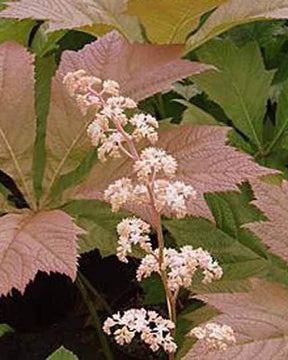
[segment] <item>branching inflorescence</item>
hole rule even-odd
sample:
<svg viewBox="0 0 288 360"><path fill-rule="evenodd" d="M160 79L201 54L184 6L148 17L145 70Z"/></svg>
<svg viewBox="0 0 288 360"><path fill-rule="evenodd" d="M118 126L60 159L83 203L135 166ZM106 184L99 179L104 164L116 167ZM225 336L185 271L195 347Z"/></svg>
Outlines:
<svg viewBox="0 0 288 360"><path fill-rule="evenodd" d="M118 158L124 155L132 160L135 179L124 177L111 184L104 193L105 200L111 204L113 212L117 212L121 207L131 204L145 205L150 207L152 216L151 222L157 233L158 247L154 250L149 236L151 229L149 224L138 218L133 217L122 220L117 227L117 232L119 236L117 254L120 261L128 262L127 256L132 254L134 245L140 247L144 254L136 275L138 281L148 277L155 273L159 274L165 290L169 316L169 320L161 317L156 312L143 309L133 309L125 311L123 315L118 313L107 319L103 328L108 335L113 334L116 340L120 345L129 344L137 334L154 351L158 351L161 346L169 355L169 359L173 359L177 346L174 340L176 315L176 302L180 288L190 288L193 277L198 269L203 271L202 283L209 283L222 277L222 269L207 251L200 248L194 249L190 246L185 246L179 249L165 248L161 220L161 215L165 213L180 219L188 215L187 202L195 199L197 194L195 188L176 179L177 161L163 149L150 146L145 148L139 153L135 144L142 140L147 140L153 145L157 142L158 138L157 130L158 126L157 120L149 114L137 113L137 103L128 97L120 96L120 87L118 83L112 80L103 80L86 74L84 70L80 70L73 73L69 73L64 77L64 82L70 95L74 97L82 113L92 112L94 118L86 130L93 145L98 148L98 157L100 161L105 162L108 156ZM200 339L209 339L205 342L211 347L215 348L226 349L227 345L234 342L233 330L229 327L222 327L206 324L205 328L196 328L190 334ZM126 115L133 112L131 116Z"/></svg>

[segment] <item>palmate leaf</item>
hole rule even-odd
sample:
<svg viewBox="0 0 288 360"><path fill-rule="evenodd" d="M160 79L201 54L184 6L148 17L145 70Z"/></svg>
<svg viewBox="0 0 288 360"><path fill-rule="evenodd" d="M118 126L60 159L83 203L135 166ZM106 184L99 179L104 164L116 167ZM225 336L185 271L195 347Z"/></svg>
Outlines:
<svg viewBox="0 0 288 360"><path fill-rule="evenodd" d="M212 218L211 213L203 197L205 193L221 191L238 190L236 185L248 179L252 179L258 176L266 175L276 172L273 170L264 168L254 163L251 157L237 151L233 148L226 145L226 136L229 128L214 126L183 126L173 129L160 132L160 138L156 147L164 148L175 157L179 165L178 167L177 178L182 180L186 183L193 185L198 194L197 199L189 203L189 213L198 216ZM84 183L80 185L75 196L79 199L92 199L103 200L103 192L108 186L112 182L119 178L127 176L133 176L132 165L131 160L124 159L110 160L104 164L99 164L95 166ZM146 219L150 219L150 213L147 208L130 205L126 209L135 211Z"/></svg>
<svg viewBox="0 0 288 360"><path fill-rule="evenodd" d="M288 358L288 344L287 340L288 322L288 314L287 310L288 300L288 290L280 285L258 280L252 280L253 291L246 293L233 293L196 295L196 298L201 300L213 306L222 313L211 320L222 324L226 324L232 327L236 334L236 345L231 347L226 351L213 351L209 353L205 353L199 343L193 346L188 355L182 359L184 360L283 360Z"/></svg>
<svg viewBox="0 0 288 360"><path fill-rule="evenodd" d="M287 235L288 213L288 181L283 181L282 186L273 185L258 181L252 182L252 186L256 200L253 201L254 206L255 205L267 216L268 220L248 224L244 225L251 230L276 254L286 261L288 261L288 242Z"/></svg>
<svg viewBox="0 0 288 360"><path fill-rule="evenodd" d="M79 253L85 253L95 249L98 248L102 256L107 256L116 253L117 243L118 238L117 235L116 228L119 222L127 215L123 212L112 214L110 206L106 203L95 201L83 200L85 201L76 201L67 204L61 209L70 215L75 219L75 223L82 228L85 229L85 233L79 238Z"/></svg>
<svg viewBox="0 0 288 360"><path fill-rule="evenodd" d="M46 360L78 360L78 357L75 355L70 351L65 348L66 347L61 346L58 350L56 350L53 354L49 356Z"/></svg>
<svg viewBox="0 0 288 360"><path fill-rule="evenodd" d="M286 80L284 84L280 95L278 100L276 116L275 132L274 137L269 146L266 153L272 152L273 148L283 148L288 149L288 81Z"/></svg>
<svg viewBox="0 0 288 360"><path fill-rule="evenodd" d="M33 57L21 45L10 42L0 45L0 104L1 108L0 121L0 169L12 177L30 205L33 206L34 199L31 172L32 168L33 146L36 128L35 119L34 104Z"/></svg>
<svg viewBox="0 0 288 360"><path fill-rule="evenodd" d="M74 280L76 278L77 264L77 236L84 231L75 225L71 217L62 211L58 210L45 211L34 214L29 212L20 214L8 214L0 218L0 295L6 295L14 288L19 290L23 293L28 283L33 280L38 271L51 272L59 272L68 276Z"/></svg>
<svg viewBox="0 0 288 360"><path fill-rule="evenodd" d="M141 34L140 27L136 18L132 16L122 15L126 8L127 0L87 0L84 2L81 0L61 0L57 1L51 0L23 0L21 1L8 3L9 7L0 13L0 17L5 18L10 18L23 19L30 18L40 20L49 20L49 30L52 31L64 29L82 28L88 32L93 33L97 35L101 35L113 29L116 29L125 35L127 38L141 40Z"/></svg>
<svg viewBox="0 0 288 360"><path fill-rule="evenodd" d="M44 189L47 197L60 177L74 170L87 156L87 152L92 149L86 131L87 125L92 118L82 116L74 101L68 94L62 83L63 78L68 72L83 69L89 74L105 79L112 79L118 81L121 87L123 95L129 96L138 102L158 92L169 90L174 82L193 74L212 68L207 65L180 59L183 48L177 45L165 46L156 46L145 44L131 44L116 32L111 32L78 52L72 51L64 52L60 66L52 85L52 90L50 112L47 122L47 136L46 140L47 152L47 165L45 175Z"/></svg>
<svg viewBox="0 0 288 360"><path fill-rule="evenodd" d="M144 26L148 37L151 42L159 44L185 43L187 36L198 26L201 15L227 1L228 0L203 0L199 1L183 0L129 0L127 14L132 15L136 15Z"/></svg>
<svg viewBox="0 0 288 360"><path fill-rule="evenodd" d="M223 40L217 39L203 46L198 52L200 60L215 65L219 71L212 70L199 75L193 76L193 79L198 86L207 93L210 98L221 106L230 120L232 120L234 126L244 134L260 149L263 145L263 121L271 83L275 71L266 71L264 66L263 61L259 47L256 43L249 43L245 46L241 48L236 47L231 40Z"/></svg>
<svg viewBox="0 0 288 360"><path fill-rule="evenodd" d="M187 44L187 50L189 51L197 47L220 34L235 26L253 21L259 20L280 19L284 19L288 17L288 0L230 0L217 8L215 11L197 33L189 38Z"/></svg>

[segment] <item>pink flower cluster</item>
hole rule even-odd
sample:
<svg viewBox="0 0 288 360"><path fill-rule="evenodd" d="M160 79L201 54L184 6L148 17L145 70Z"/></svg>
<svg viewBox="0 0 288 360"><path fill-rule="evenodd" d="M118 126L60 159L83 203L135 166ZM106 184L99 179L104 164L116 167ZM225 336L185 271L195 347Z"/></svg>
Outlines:
<svg viewBox="0 0 288 360"><path fill-rule="evenodd" d="M218 323L208 323L203 326L196 327L190 331L190 336L195 337L202 342L206 351L217 350L223 351L227 350L228 346L230 346L236 343L236 338L235 338L233 329L230 326L217 324Z"/></svg>
<svg viewBox="0 0 288 360"><path fill-rule="evenodd" d="M181 287L188 288L191 286L193 277L198 269L203 270L203 283L207 284L222 277L223 273L222 269L217 262L213 259L209 253L201 248L193 249L192 246L184 246L178 252L176 249L168 248L169 249L164 248L164 257L161 269L167 271L168 286L172 292L177 292ZM160 273L159 262L159 250L155 249L152 253L145 256L142 260L137 272L137 280L140 281L144 278L150 277L154 273Z"/></svg>
<svg viewBox="0 0 288 360"><path fill-rule="evenodd" d="M173 353L176 351L177 347L171 335L171 331L175 326L171 321L163 318L154 311L147 311L143 309L132 309L125 311L123 315L117 313L107 319L104 324L103 330L109 335L113 334L117 343L121 345L128 344L132 341L137 334L139 334L141 339L148 345L153 352L158 351L162 347L167 353ZM112 327L115 330L112 332Z"/></svg>

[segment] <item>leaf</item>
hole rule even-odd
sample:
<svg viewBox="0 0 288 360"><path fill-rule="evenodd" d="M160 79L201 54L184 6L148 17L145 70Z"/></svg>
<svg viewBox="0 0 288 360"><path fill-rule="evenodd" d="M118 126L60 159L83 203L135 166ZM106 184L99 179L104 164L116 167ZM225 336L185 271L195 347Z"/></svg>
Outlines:
<svg viewBox="0 0 288 360"><path fill-rule="evenodd" d="M221 106L229 118L238 129L249 138L260 150L263 144L263 120L266 110L266 103L268 99L270 86L275 71L266 71L263 62L259 47L256 43L249 43L245 46L241 48L236 47L231 40L221 40L219 39L211 42L200 49L198 53L200 60L213 64L220 70L218 71L213 70L199 75L193 76L193 79L198 86L208 94L210 98Z"/></svg>
<svg viewBox="0 0 288 360"><path fill-rule="evenodd" d="M9 325L5 324L0 324L0 338L7 334L14 332L13 327L12 329Z"/></svg>
<svg viewBox="0 0 288 360"><path fill-rule="evenodd" d="M188 51L194 49L209 40L235 26L246 23L258 20L281 19L286 19L288 16L288 0L231 0L218 7L206 22L195 35L193 35L188 39L187 46Z"/></svg>
<svg viewBox="0 0 288 360"><path fill-rule="evenodd" d="M178 100L176 101L179 102L187 107L183 114L183 119L181 123L181 125L193 125L191 124L198 125L217 125L218 123L214 118L214 117L207 112L195 105L186 101Z"/></svg>
<svg viewBox="0 0 288 360"><path fill-rule="evenodd" d="M0 43L2 43L6 41L15 41L23 45L28 46L29 38L31 32L36 22L34 21L29 20L19 21L15 21L8 19L0 19Z"/></svg>
<svg viewBox="0 0 288 360"><path fill-rule="evenodd" d="M12 42L6 42L0 46L0 106L2 110L0 117L0 169L11 176L31 206L35 203L31 175L32 166L33 148L35 133L34 91L33 72L33 57L22 46Z"/></svg>
<svg viewBox="0 0 288 360"><path fill-rule="evenodd" d="M184 43L188 35L198 26L201 15L202 15L228 0L203 0L199 1L183 0L131 0L128 4L127 14L132 15L136 15L144 26L149 40L153 43L161 44Z"/></svg>
<svg viewBox="0 0 288 360"><path fill-rule="evenodd" d="M191 217L183 220L164 220L164 226L173 237L178 247L191 245L195 248L201 247L211 253L214 258L218 261L223 270L223 276L222 281L226 281L230 280L233 286L233 281L245 279L254 276L264 277L267 272L270 265L264 255L260 255L252 249L242 243L236 238L231 236L220 229L207 220L201 219L196 219ZM193 281L199 287L201 278L199 277ZM193 284L191 289L194 289Z"/></svg>
<svg viewBox="0 0 288 360"><path fill-rule="evenodd" d="M76 276L77 268L77 235L83 234L83 230L77 227L70 216L59 210L45 211L34 214L30 212L19 214L9 214L0 218L0 295L7 295L14 287L23 293L28 283L33 280L38 271L51 272L60 272L70 277L74 280Z"/></svg>
<svg viewBox="0 0 288 360"><path fill-rule="evenodd" d="M38 20L45 20L49 21L49 31L53 31L65 29L82 28L86 31L101 35L115 28L130 39L135 39L140 40L142 36L138 22L135 17L129 16L123 14L126 8L127 0L87 0L84 2L80 0L60 0L56 2L47 0L24 0L17 2L12 2L8 3L9 7L0 13L2 18L12 18L23 19L30 18Z"/></svg>
<svg viewBox="0 0 288 360"><path fill-rule="evenodd" d="M121 91L125 96L129 96L136 101L140 101L159 92L169 91L173 89L173 83L187 77L213 68L209 65L189 61L180 59L183 52L183 46L179 45L161 46L146 44L130 43L121 35L114 31L88 45L78 52L67 51L64 53L62 63L59 72L62 76L68 72L77 69L84 69L90 74L105 79L112 79L118 81L121 86Z"/></svg>
<svg viewBox="0 0 288 360"><path fill-rule="evenodd" d="M268 221L263 221L251 223L244 226L246 227L254 232L257 236L261 238L266 245L275 253L288 262L288 247L287 232L288 210L288 181L283 181L282 186L273 185L258 181L252 182L252 186L256 200L252 202L255 205L267 216Z"/></svg>
<svg viewBox="0 0 288 360"><path fill-rule="evenodd" d="M198 89L198 88L195 84L191 84L185 85L180 82L176 82L173 87L173 91L177 93L177 94L181 96L182 96L188 103L191 98L196 96L202 93L202 91ZM180 101L183 99L175 99L175 101Z"/></svg>
<svg viewBox="0 0 288 360"><path fill-rule="evenodd" d="M236 345L230 347L225 351L213 351L207 354L203 354L203 349L199 343L193 346L189 353L183 360L253 360L285 360L288 356L288 344L287 340L288 322L287 310L288 298L288 290L280 285L258 280L252 280L253 291L247 293L223 294L208 294L195 297L213 306L224 314L217 316L211 321L231 326L234 330L236 335Z"/></svg>
<svg viewBox="0 0 288 360"><path fill-rule="evenodd" d="M46 158L45 140L46 136L46 122L49 111L50 104L51 84L51 79L55 72L56 68L55 56L52 54L49 56L42 57L37 55L35 59L35 109L37 120L36 137L34 145L33 168L33 187L38 201L41 196L43 176L45 168Z"/></svg>
<svg viewBox="0 0 288 360"><path fill-rule="evenodd" d="M86 133L87 124L92 120L89 116L83 117L78 109L74 100L68 94L62 83L63 77L67 72L82 69L86 70L89 75L93 75L105 79L113 79L120 83L123 95L129 96L138 101L161 91L172 89L172 83L185 77L209 69L207 65L180 59L182 46L154 46L146 44L131 44L116 32L112 32L78 51L65 51L62 56L62 60L52 85L51 103L50 112L47 122L47 135L46 139L47 153L47 162L44 187L46 194L46 199L56 185L60 177L72 171L83 162L92 146Z"/></svg>
<svg viewBox="0 0 288 360"><path fill-rule="evenodd" d="M107 256L116 253L117 243L117 238L118 240L116 229L117 225L126 214L122 213L112 214L110 208L107 204L100 202L86 200L88 201L77 201L69 203L61 209L66 212L74 218L77 225L86 230L86 233L81 236L79 241L80 253L88 252L95 249L99 249L102 256Z"/></svg>
<svg viewBox="0 0 288 360"><path fill-rule="evenodd" d="M273 139L269 145L267 152L271 152L271 151L275 146L279 148L283 147L288 150L288 130L287 132L288 124L288 81L285 81L278 101L277 108L276 118L275 135Z"/></svg>
<svg viewBox="0 0 288 360"><path fill-rule="evenodd" d="M264 217L258 209L250 203L253 199L253 193L249 185L246 183L241 186L241 192L231 192L208 194L205 197L216 221L217 227L236 238L239 234L240 229L243 224L249 223L255 221L264 220Z"/></svg>
<svg viewBox="0 0 288 360"><path fill-rule="evenodd" d="M70 351L66 349L62 346L57 350L56 350L53 354L49 356L46 360L78 360L78 357L75 355Z"/></svg>
<svg viewBox="0 0 288 360"><path fill-rule="evenodd" d="M254 162L250 156L239 152L225 144L226 140L226 135L229 128L214 126L182 126L160 132L160 138L156 146L164 149L175 157L178 162L178 167L177 178L193 186L196 190L198 195L196 200L189 204L189 213L198 216L212 218L210 211L206 204L203 196L204 193L221 191L238 190L237 184L256 177L266 175L277 172L277 171L261 167ZM124 176L133 175L131 161L126 159L109 160L106 164L99 164L95 165L87 179L77 190L77 195L74 195L79 199L90 199L103 200L103 191L115 180ZM147 217L147 209L130 206L128 209L135 211L139 214Z"/></svg>

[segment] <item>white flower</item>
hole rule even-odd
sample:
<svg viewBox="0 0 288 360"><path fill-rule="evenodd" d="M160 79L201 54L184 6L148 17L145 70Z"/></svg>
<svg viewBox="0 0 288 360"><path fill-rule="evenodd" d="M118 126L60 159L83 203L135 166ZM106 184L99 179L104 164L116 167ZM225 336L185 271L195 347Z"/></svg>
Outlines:
<svg viewBox="0 0 288 360"><path fill-rule="evenodd" d="M151 181L151 176L155 176L157 174L161 171L169 178L175 174L177 167L177 162L172 156L167 154L164 150L152 147L148 147L141 152L140 159L134 163L134 170L137 174L139 180L144 182Z"/></svg>
<svg viewBox="0 0 288 360"><path fill-rule="evenodd" d="M119 108L123 110L126 109L133 109L137 107L137 103L135 101L128 97L118 96L114 96L107 99L107 105L113 108Z"/></svg>
<svg viewBox="0 0 288 360"><path fill-rule="evenodd" d="M113 80L105 80L103 83L103 91L108 94L114 96L118 96L119 94L120 87L119 83Z"/></svg>
<svg viewBox="0 0 288 360"><path fill-rule="evenodd" d="M147 311L143 309L131 309L124 312L122 316L118 313L107 319L103 326L103 330L109 335L113 334L116 340L120 345L124 345L126 343L130 343L135 336L139 334L141 339L148 345L152 351L157 351L161 346L166 352L171 353L176 351L177 346L170 332L175 327L174 323L169 320L163 318L154 311ZM116 328L113 333L112 328Z"/></svg>
<svg viewBox="0 0 288 360"><path fill-rule="evenodd" d="M150 115L146 115L142 113L141 114L137 114L130 118L129 121L135 128L135 129L132 134L133 138L138 142L142 139L147 138L152 144L156 143L158 139L158 135L155 129L156 129L160 126L159 125L156 119Z"/></svg>
<svg viewBox="0 0 288 360"><path fill-rule="evenodd" d="M166 180L156 180L154 183L154 189L156 208L160 213L165 209L177 218L183 218L187 215L188 211L187 206L187 200L196 198L196 192L193 187L184 183L180 181L170 182Z"/></svg>
<svg viewBox="0 0 288 360"><path fill-rule="evenodd" d="M152 183L153 189L154 199L156 210L160 213L164 213L172 215L178 218L183 218L188 214L187 203L188 200L196 198L196 192L192 186L187 185L180 181L170 182L167 180L155 180L153 184ZM135 186L134 191L134 198L137 203L142 204L150 204L150 199L148 190L147 185L141 184Z"/></svg>
<svg viewBox="0 0 288 360"><path fill-rule="evenodd" d="M215 262L209 253L200 248L194 250L191 246L184 246L178 251L175 249L164 249L164 260L162 266L162 270L166 271L167 275L169 289L174 292L178 291L182 287L187 288L191 287L192 279L197 269L202 269L204 274L203 283L210 283L211 281L220 279L223 274L222 268L218 264L216 260ZM152 252L154 253L145 256L142 260L137 272L137 280L139 281L150 276L153 272L160 273L159 264L159 250L157 249Z"/></svg>
<svg viewBox="0 0 288 360"><path fill-rule="evenodd" d="M101 84L102 83L101 79L98 78L93 76L87 76L85 71L83 70L77 70L79 71L71 72L67 73L63 80L63 82L67 89L70 95L70 96L74 96L77 94L81 94L83 95L89 93L89 92L93 87Z"/></svg>
<svg viewBox="0 0 288 360"><path fill-rule="evenodd" d="M123 142L125 141L125 140L121 133L117 132L113 132L110 136L106 137L106 136L101 138L102 145L98 148L98 157L101 162L105 162L106 160L106 156L109 155L113 158L119 158L121 157L121 153L119 145Z"/></svg>
<svg viewBox="0 0 288 360"><path fill-rule="evenodd" d="M111 204L113 212L117 212L120 208L123 205L132 200L133 200L133 191L134 187L133 187L131 179L127 178L121 178L123 179L119 179L112 184L105 190L104 195L105 200Z"/></svg>
<svg viewBox="0 0 288 360"><path fill-rule="evenodd" d="M153 251L151 245L149 236L146 234L150 233L150 225L146 223L140 219L134 217L132 218L123 219L117 226L117 230L119 237L117 251L117 255L120 261L128 262L127 258L127 254L132 253L132 245L136 245L139 244L142 249L147 252Z"/></svg>
<svg viewBox="0 0 288 360"><path fill-rule="evenodd" d="M213 350L220 350L225 351L230 346L236 343L236 341L233 330L230 326L217 324L218 323L207 323L206 325L192 329L190 333L189 332L190 336L195 337L202 342L208 351Z"/></svg>
<svg viewBox="0 0 288 360"><path fill-rule="evenodd" d="M96 114L93 122L89 124L89 125L87 129L87 133L91 140L93 146L98 146L106 137L104 136L105 130L106 132L109 128L109 122L105 117L100 115L101 114Z"/></svg>

